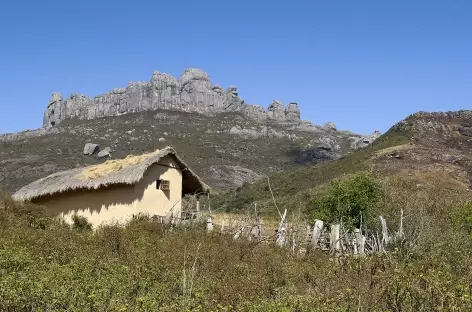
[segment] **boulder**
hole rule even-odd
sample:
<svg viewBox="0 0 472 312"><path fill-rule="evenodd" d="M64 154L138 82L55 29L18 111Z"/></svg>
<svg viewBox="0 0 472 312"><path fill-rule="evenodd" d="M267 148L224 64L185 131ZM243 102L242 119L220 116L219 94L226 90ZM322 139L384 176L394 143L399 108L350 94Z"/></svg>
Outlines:
<svg viewBox="0 0 472 312"><path fill-rule="evenodd" d="M286 107L285 112L285 119L286 121L299 122L300 120L300 110L297 103L293 102L292 102Z"/></svg>
<svg viewBox="0 0 472 312"><path fill-rule="evenodd" d="M191 68L185 70L183 74L180 76L178 80L179 84L183 87L188 84L191 83L198 81L210 82L210 80L209 75L205 72L199 69Z"/></svg>
<svg viewBox="0 0 472 312"><path fill-rule="evenodd" d="M257 121L266 121L268 116L267 113L262 106L258 105L245 105L244 110L244 115L249 116L248 117Z"/></svg>
<svg viewBox="0 0 472 312"><path fill-rule="evenodd" d="M327 130L333 131L337 131L337 129L336 125L332 122L327 122L323 125L323 129L324 128Z"/></svg>
<svg viewBox="0 0 472 312"><path fill-rule="evenodd" d="M321 149L328 151L339 151L341 148L338 142L336 142L334 138L330 136L323 136L314 140L313 144L316 148Z"/></svg>
<svg viewBox="0 0 472 312"><path fill-rule="evenodd" d="M111 157L111 148L109 147L107 147L105 148L99 152L97 156L100 158L109 157Z"/></svg>
<svg viewBox="0 0 472 312"><path fill-rule="evenodd" d="M269 105L267 113L268 117L268 118L274 120L279 121L283 121L285 120L285 116L284 105L281 101L277 100L275 100Z"/></svg>
<svg viewBox="0 0 472 312"><path fill-rule="evenodd" d="M351 148L356 149L365 147L373 143L376 139L380 137L381 135L380 131L373 131L375 132L370 135L369 135L358 137L350 137L349 140L351 140Z"/></svg>
<svg viewBox="0 0 472 312"><path fill-rule="evenodd" d="M43 127L50 127L54 126L60 122L61 120L62 96L59 92L54 92L51 96L51 97L48 104L47 109L44 114L43 123Z"/></svg>
<svg viewBox="0 0 472 312"><path fill-rule="evenodd" d="M84 147L83 155L91 155L95 154L99 152L99 146L98 144L90 143L86 143Z"/></svg>
<svg viewBox="0 0 472 312"><path fill-rule="evenodd" d="M158 139L158 142L162 142L161 143L166 141L166 139L162 137Z"/></svg>

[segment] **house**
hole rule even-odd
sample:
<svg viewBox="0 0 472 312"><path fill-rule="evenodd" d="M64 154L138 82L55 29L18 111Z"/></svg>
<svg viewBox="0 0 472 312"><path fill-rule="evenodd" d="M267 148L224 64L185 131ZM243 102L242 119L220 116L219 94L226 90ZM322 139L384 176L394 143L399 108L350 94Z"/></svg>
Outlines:
<svg viewBox="0 0 472 312"><path fill-rule="evenodd" d="M102 164L55 173L25 186L12 195L15 200L31 202L46 206L49 211L56 215L63 217L66 222L71 223L73 214L85 216L94 227L104 223L126 223L133 215L144 213L153 216L180 218L181 212L181 203L183 195L209 193L210 189L181 159L170 146L152 153L136 156L132 156L119 160L109 160Z"/></svg>

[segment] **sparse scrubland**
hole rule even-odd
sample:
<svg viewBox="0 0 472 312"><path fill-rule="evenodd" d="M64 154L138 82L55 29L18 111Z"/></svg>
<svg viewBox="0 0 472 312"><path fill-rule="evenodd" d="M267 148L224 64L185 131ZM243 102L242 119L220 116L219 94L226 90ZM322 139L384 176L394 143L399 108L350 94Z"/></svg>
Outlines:
<svg viewBox="0 0 472 312"><path fill-rule="evenodd" d="M170 229L163 225L154 223L138 217L125 227L105 226L95 231L88 229L86 220L76 219L73 228L50 217L41 207L16 203L7 198L2 199L0 214L0 311L359 311L467 311L471 309L472 258L470 208L454 184L446 185L439 183L418 190L417 184L397 176L382 186L390 200L391 205L375 204L388 219L390 227L395 227L399 208L405 208L405 228L407 240L390 247L388 253L360 258L349 256L335 260L317 251L310 251L303 257L295 257L289 252L274 245L233 239L218 232L206 233L203 223Z"/></svg>
<svg viewBox="0 0 472 312"><path fill-rule="evenodd" d="M44 209L27 203L20 204L4 196L0 205L0 311L472 311L472 197L469 190L469 160L472 143L464 130L445 132L444 127L462 122L459 117L411 116L406 122L393 128L373 145L335 161L270 175L270 182L278 207L289 209L289 216L301 215L308 223L319 217L328 223L343 220L347 226L357 226L361 212L366 226L375 229L377 216L384 216L392 233L398 229L402 209L404 238L389 245L387 252L362 257L344 256L335 259L317 250L308 250L305 256L296 256L272 243L262 243L233 238L218 231L207 233L203 222L171 228L137 217L125 227L105 226L93 231L83 219L77 218L72 228L50 217ZM215 194L210 198L213 212L246 213L256 203L260 214L267 223L276 223L278 217L266 178L228 193Z"/></svg>
<svg viewBox="0 0 472 312"><path fill-rule="evenodd" d="M372 213L385 215L392 230L398 226L400 208L405 210L404 226L406 239L389 247L389 252L361 258L352 256L342 257L336 260L318 251L309 250L306 256L297 257L273 244L235 240L216 231L207 234L202 223L170 229L164 225L151 222L144 218L137 218L124 228L117 226L105 226L95 231L90 230L85 220L77 218L72 228L50 217L44 209L34 205L16 203L6 197L2 200L0 217L0 311L359 311L467 311L472 309L471 287L472 277L472 225L467 194L456 181L434 174L430 176L396 176L382 180L360 172L325 187L311 203L313 210L305 213L308 219L318 217L317 204L329 209L329 201L335 193L343 198L359 198L359 186L371 185L376 190L357 201L365 216ZM336 218L337 210L333 212L328 209L323 212L326 218ZM351 214L355 220L356 212L344 211ZM272 218L270 213L264 215L268 220Z"/></svg>

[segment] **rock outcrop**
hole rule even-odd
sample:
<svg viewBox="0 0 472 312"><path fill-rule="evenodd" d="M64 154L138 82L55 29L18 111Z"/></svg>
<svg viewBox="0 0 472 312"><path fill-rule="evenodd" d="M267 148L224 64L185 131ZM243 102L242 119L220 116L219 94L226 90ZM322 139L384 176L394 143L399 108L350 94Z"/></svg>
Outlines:
<svg viewBox="0 0 472 312"><path fill-rule="evenodd" d="M98 144L90 143L86 143L84 147L83 154L86 155L92 155L98 153L100 148Z"/></svg>
<svg viewBox="0 0 472 312"><path fill-rule="evenodd" d="M105 148L98 153L97 155L99 158L110 157L111 155L111 148L109 147L107 147Z"/></svg>
<svg viewBox="0 0 472 312"><path fill-rule="evenodd" d="M353 149L357 149L365 147L369 145L375 141L375 140L381 136L381 132L376 130L370 135L363 136L359 137L350 137L351 143L351 148Z"/></svg>
<svg viewBox="0 0 472 312"><path fill-rule="evenodd" d="M228 112L239 112L250 118L260 121L268 119L280 122L300 122L300 112L297 103L292 102L285 108L281 101L274 101L269 107L267 111L259 105L250 105L240 98L236 86L231 86L225 90L220 86L212 84L208 74L198 69L188 69L177 79L168 74L154 71L150 82L130 82L126 88L116 88L107 93L91 98L81 94L73 94L68 98L64 100L60 93L53 93L44 114L43 127L55 126L65 120L75 118L82 120L93 119L108 116L116 116L129 113L161 109L177 111L194 112L209 116L219 113Z"/></svg>
<svg viewBox="0 0 472 312"><path fill-rule="evenodd" d="M337 131L337 129L336 125L332 122L328 122L324 124L323 127L324 128L328 130L335 131Z"/></svg>
<svg viewBox="0 0 472 312"><path fill-rule="evenodd" d="M295 122L300 121L300 110L297 103L293 102L291 102L287 107L285 110L285 120L288 121L293 121Z"/></svg>

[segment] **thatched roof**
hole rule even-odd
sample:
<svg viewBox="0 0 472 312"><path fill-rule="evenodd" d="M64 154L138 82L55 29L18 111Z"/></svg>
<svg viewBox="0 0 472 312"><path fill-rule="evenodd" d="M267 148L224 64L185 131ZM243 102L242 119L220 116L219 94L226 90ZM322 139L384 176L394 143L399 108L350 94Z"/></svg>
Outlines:
<svg viewBox="0 0 472 312"><path fill-rule="evenodd" d="M167 147L152 153L136 156L128 156L127 158L118 160L109 160L102 164L55 173L31 183L17 191L13 196L14 199L23 201L32 200L44 196L48 196L59 193L82 189L87 189L92 190L118 184L125 184L130 185L135 184L141 180L149 167L154 164L159 162L162 157L171 156L176 162L182 171L182 176L183 180L182 187L183 194L202 193L208 193L210 189L181 159L172 147Z"/></svg>

